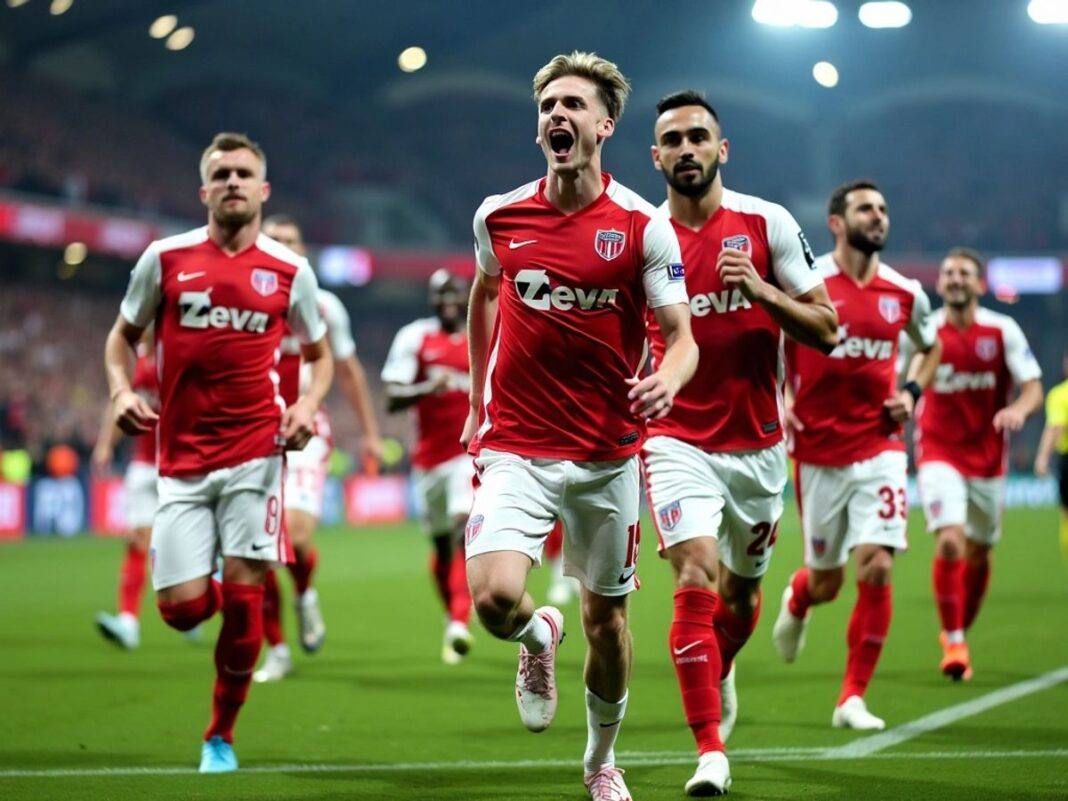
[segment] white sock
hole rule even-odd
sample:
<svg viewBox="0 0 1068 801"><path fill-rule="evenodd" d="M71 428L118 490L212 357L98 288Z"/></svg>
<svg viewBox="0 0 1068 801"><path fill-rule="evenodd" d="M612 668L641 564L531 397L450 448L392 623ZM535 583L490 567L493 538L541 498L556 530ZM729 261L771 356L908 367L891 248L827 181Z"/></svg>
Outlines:
<svg viewBox="0 0 1068 801"><path fill-rule="evenodd" d="M535 613L525 626L515 632L507 639L522 643L530 653L535 654L541 653L552 645L552 629L547 621L539 614Z"/></svg>
<svg viewBox="0 0 1068 801"><path fill-rule="evenodd" d="M564 580L564 561L562 556L550 561L550 574L552 583L556 583Z"/></svg>
<svg viewBox="0 0 1068 801"><path fill-rule="evenodd" d="M586 774L592 774L605 767L614 765L614 746L627 704L627 694L619 702L609 702L602 699L587 688L585 692L587 711L588 735L587 747L584 757L584 769Z"/></svg>
<svg viewBox="0 0 1068 801"><path fill-rule="evenodd" d="M946 641L950 644L959 644L965 642L964 630L957 630L950 632L946 632Z"/></svg>
<svg viewBox="0 0 1068 801"><path fill-rule="evenodd" d="M290 656L290 650L288 645L284 642L272 647L273 654L280 657L287 658Z"/></svg>
<svg viewBox="0 0 1068 801"><path fill-rule="evenodd" d="M119 617L122 624L139 630L139 621L138 617L129 612L120 612Z"/></svg>

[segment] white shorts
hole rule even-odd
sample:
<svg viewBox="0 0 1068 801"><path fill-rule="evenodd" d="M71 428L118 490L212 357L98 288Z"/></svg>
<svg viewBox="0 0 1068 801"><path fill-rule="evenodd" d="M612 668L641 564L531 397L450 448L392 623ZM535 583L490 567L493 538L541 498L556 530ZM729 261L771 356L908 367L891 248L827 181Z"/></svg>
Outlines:
<svg viewBox="0 0 1068 801"><path fill-rule="evenodd" d="M457 520L463 520L470 514L473 500L473 479L475 470L472 458L466 454L462 454L426 470L414 469L412 475L420 518L427 533L435 536L449 533L454 530Z"/></svg>
<svg viewBox="0 0 1068 801"><path fill-rule="evenodd" d="M1005 494L1005 480L1003 476L987 478L967 478L946 462L929 462L918 467L917 483L927 522L928 531L935 531L946 526L964 526L967 538L988 546L996 544L1001 538L1001 520Z"/></svg>
<svg viewBox="0 0 1068 801"><path fill-rule="evenodd" d="M134 461L128 465L124 478L123 487L126 521L128 528L132 530L151 527L158 505L157 483L158 473L155 465Z"/></svg>
<svg viewBox="0 0 1068 801"><path fill-rule="evenodd" d="M656 435L646 441L643 452L643 463L649 503L661 550L698 537L714 537L718 540L720 560L736 575L751 578L763 577L769 564L783 507L782 495L787 476L785 447L782 443L757 451L709 453L676 438Z"/></svg>
<svg viewBox="0 0 1068 801"><path fill-rule="evenodd" d="M799 502L805 547L805 564L809 567L824 570L842 566L848 561L850 552L859 545L880 545L903 551L907 549L906 453L898 451L885 451L872 458L841 467L826 467L798 463L796 487Z"/></svg>
<svg viewBox="0 0 1068 801"><path fill-rule="evenodd" d="M322 514L325 481L327 474L331 447L328 441L320 436L313 436L303 450L286 452L285 491L283 501L285 510L299 510L309 514L318 520Z"/></svg>
<svg viewBox="0 0 1068 801"><path fill-rule="evenodd" d="M160 504L154 522L151 541L152 585L158 590L215 572L217 554L273 562L289 561L291 550L284 532L281 501L283 465L282 455L256 459L196 477L159 477Z"/></svg>
<svg viewBox="0 0 1068 801"><path fill-rule="evenodd" d="M639 542L639 466L637 457L601 462L586 462L533 458L483 449L475 462L479 481L465 535L467 558L495 551L518 551L540 566L543 544L559 518L565 530L563 549L565 574L580 580L588 590L603 596L621 596L635 589L635 573Z"/></svg>

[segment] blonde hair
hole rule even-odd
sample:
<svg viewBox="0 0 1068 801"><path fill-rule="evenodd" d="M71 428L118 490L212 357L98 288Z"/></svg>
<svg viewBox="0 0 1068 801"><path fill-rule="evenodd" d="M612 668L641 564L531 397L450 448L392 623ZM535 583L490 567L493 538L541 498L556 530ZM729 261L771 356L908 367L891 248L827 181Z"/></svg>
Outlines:
<svg viewBox="0 0 1068 801"><path fill-rule="evenodd" d="M212 141L203 152L200 162L200 173L202 181L206 184L208 179L207 170L209 160L212 154L217 151L227 152L242 149L249 149L263 164L264 178L266 174L266 156L260 145L249 138L245 133L221 132L215 135Z"/></svg>
<svg viewBox="0 0 1068 801"><path fill-rule="evenodd" d="M617 65L591 52L576 51L566 55L562 54L556 56L536 73L533 80L534 97L537 101L548 84L559 78L567 76L575 76L587 79L596 85L599 98L607 110L610 118L617 121L622 114L631 88L629 82L620 71Z"/></svg>

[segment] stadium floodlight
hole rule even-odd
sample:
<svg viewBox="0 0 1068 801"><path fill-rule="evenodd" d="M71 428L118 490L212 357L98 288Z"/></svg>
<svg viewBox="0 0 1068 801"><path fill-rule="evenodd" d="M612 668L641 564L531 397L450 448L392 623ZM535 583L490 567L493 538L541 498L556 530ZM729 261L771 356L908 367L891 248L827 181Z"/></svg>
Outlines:
<svg viewBox="0 0 1068 801"><path fill-rule="evenodd" d="M75 241L68 244L65 249L63 259L65 264L72 266L77 266L83 263L87 257L88 251L87 247L83 242Z"/></svg>
<svg viewBox="0 0 1068 801"><path fill-rule="evenodd" d="M402 51L398 57L398 66L404 72L411 73L417 71L425 66L427 62L427 56L426 52L422 47L416 46L411 46Z"/></svg>
<svg viewBox="0 0 1068 801"><path fill-rule="evenodd" d="M178 22L178 16L171 14L157 17L157 19L149 26L149 35L153 38L158 39L162 39L170 35L176 29Z"/></svg>
<svg viewBox="0 0 1068 801"><path fill-rule="evenodd" d="M1064 0L1031 0L1027 8L1028 13L1032 20L1039 24L1068 24L1068 2Z"/></svg>
<svg viewBox="0 0 1068 801"><path fill-rule="evenodd" d="M62 15L72 7L74 0L52 0L49 10L51 15L56 16Z"/></svg>
<svg viewBox="0 0 1068 801"><path fill-rule="evenodd" d="M889 1L891 2L866 2L861 5L858 11L858 16L861 23L870 28L899 28L908 25L912 17L912 12L908 5L903 2Z"/></svg>
<svg viewBox="0 0 1068 801"><path fill-rule="evenodd" d="M751 11L752 18L759 23L779 27L830 28L837 22L838 14L836 6L828 0L756 0Z"/></svg>
<svg viewBox="0 0 1068 801"><path fill-rule="evenodd" d="M195 36L195 29L189 25L175 30L167 39L165 43L166 48L173 51L179 51L188 47L192 42Z"/></svg>
<svg viewBox="0 0 1068 801"><path fill-rule="evenodd" d="M820 61L813 66L812 73L813 77L819 84L825 88L833 88L838 84L839 78L839 74L837 69L832 63L825 61Z"/></svg>
<svg viewBox="0 0 1068 801"><path fill-rule="evenodd" d="M16 8L24 5L30 0L7 0L7 6L10 8Z"/></svg>

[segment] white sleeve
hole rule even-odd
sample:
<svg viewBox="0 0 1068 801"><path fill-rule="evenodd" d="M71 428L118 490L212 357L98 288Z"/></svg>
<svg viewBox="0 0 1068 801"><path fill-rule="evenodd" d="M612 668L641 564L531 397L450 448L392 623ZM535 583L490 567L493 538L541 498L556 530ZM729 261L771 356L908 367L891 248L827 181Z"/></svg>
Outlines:
<svg viewBox="0 0 1068 801"><path fill-rule="evenodd" d="M650 217L645 228L643 238L643 283L648 305L652 308L675 304L688 304L689 300L684 279L684 271L679 244L667 214L657 213Z"/></svg>
<svg viewBox="0 0 1068 801"><path fill-rule="evenodd" d="M800 227L789 211L778 205L773 205L766 217L767 233L771 256L773 274L779 287L792 298L801 295L823 284L820 273L814 269L815 257Z"/></svg>
<svg viewBox="0 0 1068 801"><path fill-rule="evenodd" d="M1002 329L1006 363L1014 380L1018 385L1031 380L1041 378L1042 371L1022 331L1016 321L1007 317Z"/></svg>
<svg viewBox="0 0 1068 801"><path fill-rule="evenodd" d="M161 263L157 243L152 243L144 252L132 270L125 295L120 307L120 311L125 320L131 324L141 328L146 327L155 318L157 310L162 300L161 283Z"/></svg>
<svg viewBox="0 0 1068 801"><path fill-rule="evenodd" d="M326 333L326 325L321 315L318 300L318 285L314 272L306 260L302 260L299 265L290 290L288 320L291 331L303 345L318 342Z"/></svg>
<svg viewBox="0 0 1068 801"><path fill-rule="evenodd" d="M898 345L899 348L896 372L898 376L903 377L907 374L908 368L918 351L917 347L906 333L903 330L899 336Z"/></svg>
<svg viewBox="0 0 1068 801"><path fill-rule="evenodd" d="M355 355L356 351L356 345L352 335L350 319L348 313L340 299L331 292L320 290L319 295L321 309L327 329L333 356L335 360L342 360Z"/></svg>
<svg viewBox="0 0 1068 801"><path fill-rule="evenodd" d="M408 385L414 383L419 371L418 351L423 338L421 331L414 325L410 324L398 331L392 343L381 373L382 382Z"/></svg>
<svg viewBox="0 0 1068 801"><path fill-rule="evenodd" d="M914 282L914 302L909 322L905 325L905 331L918 349L925 352L934 346L937 339L937 330L934 319L929 298L918 282Z"/></svg>
<svg viewBox="0 0 1068 801"><path fill-rule="evenodd" d="M480 271L491 276L500 275L501 265L494 252L486 219L490 210L495 207L495 196L486 199L476 212L473 223L475 243L474 242L476 262Z"/></svg>

